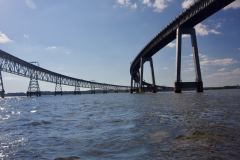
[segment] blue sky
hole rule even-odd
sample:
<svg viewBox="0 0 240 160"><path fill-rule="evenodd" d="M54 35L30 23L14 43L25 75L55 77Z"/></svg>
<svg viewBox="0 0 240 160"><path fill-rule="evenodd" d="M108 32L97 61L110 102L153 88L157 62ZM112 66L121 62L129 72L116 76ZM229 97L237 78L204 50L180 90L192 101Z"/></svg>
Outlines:
<svg viewBox="0 0 240 160"><path fill-rule="evenodd" d="M0 49L29 62L34 61L38 61L41 67L55 72L80 79L93 80L97 82L121 85L130 85L130 63L144 46L166 25L192 2L192 0L50 0L0 0ZM240 85L240 0L238 0L228 6L207 19L196 26L198 47L199 50L202 76L204 87L213 86ZM156 84L161 85L173 86L175 79L175 62L176 51L175 40L152 57L155 72ZM182 45L182 73L181 77L183 82L194 81L195 76L190 37L184 37ZM7 92L26 92L28 87L29 79L2 72L4 87ZM40 87L42 91L54 91L55 84L40 81ZM148 61L144 67L144 81L151 82L150 68ZM74 87L62 86L64 90L74 90Z"/></svg>

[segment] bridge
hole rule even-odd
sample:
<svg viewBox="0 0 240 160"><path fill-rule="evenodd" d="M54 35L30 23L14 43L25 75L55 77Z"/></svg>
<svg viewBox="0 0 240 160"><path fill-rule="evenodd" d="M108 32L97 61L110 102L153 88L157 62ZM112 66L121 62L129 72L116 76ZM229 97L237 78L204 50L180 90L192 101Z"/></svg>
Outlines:
<svg viewBox="0 0 240 160"><path fill-rule="evenodd" d="M81 94L80 87L85 88L91 88L91 93L95 93L95 89L98 88L103 90L103 93L107 93L107 90L111 90L109 89L115 90L115 93L118 93L119 90L126 90L126 92L128 92L130 88L130 86L126 86L109 84L94 82L76 78L70 77L53 72L32 64L7 53L1 50L0 51L0 93L3 99L5 90L4 89L1 71L7 72L13 74L14 74L25 77L30 78L30 81L27 93L27 96L32 96L33 94L37 96L41 96L41 93L38 81L39 80L56 84L55 89L55 95L60 94L62 95L62 85L66 85L75 87L74 92L74 94Z"/></svg>
<svg viewBox="0 0 240 160"><path fill-rule="evenodd" d="M181 93L181 88L196 88L197 92L203 92L203 84L201 74L197 44L196 33L194 27L196 25L220 10L231 3L236 0L196 0L178 15L169 23L156 35L151 39L145 47L140 51L131 64L130 68L131 82L131 86L130 93L136 92L140 92L151 91L156 94L156 89L154 71L153 67L152 56L171 42L176 38L176 73L174 87L175 93ZM195 67L196 81L194 82L181 82L181 46L182 34L187 34L191 35L194 63ZM149 61L151 70L152 78L152 85L147 87L143 81L143 67L145 62Z"/></svg>

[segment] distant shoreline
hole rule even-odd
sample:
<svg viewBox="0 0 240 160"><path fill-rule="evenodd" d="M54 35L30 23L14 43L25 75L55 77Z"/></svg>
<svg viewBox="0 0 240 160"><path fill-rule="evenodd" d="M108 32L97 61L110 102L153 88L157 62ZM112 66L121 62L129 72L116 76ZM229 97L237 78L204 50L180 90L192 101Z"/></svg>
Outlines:
<svg viewBox="0 0 240 160"><path fill-rule="evenodd" d="M225 86L223 87L205 87L204 90L216 90L233 89L240 89L240 87L237 88L237 86ZM26 93L22 92L19 92L15 93L9 93L5 94L5 97L20 96L26 96ZM41 91L41 95L54 95L54 92L48 91ZM63 95L74 95L74 91L63 91ZM91 94L91 90L87 91L81 91L81 94ZM102 94L103 92L103 90L95 90L95 93L98 94ZM107 94L108 93L115 93L115 91L113 90L108 90ZM122 93L126 93L126 91L124 90L120 90L117 92ZM193 90L197 90L195 89L181 89L184 91ZM174 88L169 89L171 90L166 90L169 91L174 91ZM158 92L165 92L165 90L161 91ZM35 96L34 94L33 96Z"/></svg>

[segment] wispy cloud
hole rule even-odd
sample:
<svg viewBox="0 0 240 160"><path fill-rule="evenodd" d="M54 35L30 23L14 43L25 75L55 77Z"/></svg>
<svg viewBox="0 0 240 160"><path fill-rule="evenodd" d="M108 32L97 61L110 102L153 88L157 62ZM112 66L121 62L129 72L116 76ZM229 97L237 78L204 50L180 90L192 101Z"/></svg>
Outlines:
<svg viewBox="0 0 240 160"><path fill-rule="evenodd" d="M0 43L3 43L14 42L8 38L5 34L1 33L1 30L0 33Z"/></svg>
<svg viewBox="0 0 240 160"><path fill-rule="evenodd" d="M68 54L70 54L70 52L65 52Z"/></svg>
<svg viewBox="0 0 240 160"><path fill-rule="evenodd" d="M130 0L117 0L117 3L124 6L128 6L132 4L131 3Z"/></svg>
<svg viewBox="0 0 240 160"><path fill-rule="evenodd" d="M167 46L172 48L173 47L177 46L176 45L175 43L170 42Z"/></svg>
<svg viewBox="0 0 240 160"><path fill-rule="evenodd" d="M240 68L233 70L229 72L219 72L221 73L217 72L219 73L214 73L206 76L203 78L211 78L215 76L232 76L236 78L237 77L239 77L240 73Z"/></svg>
<svg viewBox="0 0 240 160"><path fill-rule="evenodd" d="M50 47L45 48L47 49L56 49L58 47L52 46Z"/></svg>
<svg viewBox="0 0 240 160"><path fill-rule="evenodd" d="M235 0L237 1L233 2L224 8L224 10L230 9L231 8L235 9L240 8L240 0Z"/></svg>
<svg viewBox="0 0 240 160"><path fill-rule="evenodd" d="M223 72L230 70L227 68L223 68L221 69L217 70Z"/></svg>
<svg viewBox="0 0 240 160"><path fill-rule="evenodd" d="M30 37L28 35L24 35L25 39L26 38Z"/></svg>
<svg viewBox="0 0 240 160"><path fill-rule="evenodd" d="M208 30L206 25L204 25L200 23L199 24L195 26L196 32L196 34L202 36L207 35L211 33L216 34L220 34L222 33L218 32L215 30L214 29Z"/></svg>
<svg viewBox="0 0 240 160"><path fill-rule="evenodd" d="M220 23L215 24L215 28L220 28L222 25L222 23L218 22Z"/></svg>
<svg viewBox="0 0 240 160"><path fill-rule="evenodd" d="M183 71L181 72L191 72L195 70L195 68L189 68Z"/></svg>
<svg viewBox="0 0 240 160"><path fill-rule="evenodd" d="M3 80L22 80L19 78L7 77L4 77Z"/></svg>
<svg viewBox="0 0 240 160"><path fill-rule="evenodd" d="M31 0L25 0L26 3L28 7L32 9L36 9L36 7L35 3Z"/></svg>
<svg viewBox="0 0 240 160"><path fill-rule="evenodd" d="M162 68L165 69L165 70L169 68L167 67Z"/></svg>
<svg viewBox="0 0 240 160"><path fill-rule="evenodd" d="M240 51L240 48L238 48L239 49Z"/></svg>
<svg viewBox="0 0 240 160"><path fill-rule="evenodd" d="M63 67L59 67L61 68L57 68L60 70L65 69Z"/></svg>
<svg viewBox="0 0 240 160"><path fill-rule="evenodd" d="M205 58L199 63L202 65L215 65L226 66L231 64L238 63L236 60L232 58L220 59L211 60L207 58Z"/></svg>
<svg viewBox="0 0 240 160"><path fill-rule="evenodd" d="M193 3L194 0L184 0L184 2L182 4L182 8L186 8L192 3Z"/></svg>

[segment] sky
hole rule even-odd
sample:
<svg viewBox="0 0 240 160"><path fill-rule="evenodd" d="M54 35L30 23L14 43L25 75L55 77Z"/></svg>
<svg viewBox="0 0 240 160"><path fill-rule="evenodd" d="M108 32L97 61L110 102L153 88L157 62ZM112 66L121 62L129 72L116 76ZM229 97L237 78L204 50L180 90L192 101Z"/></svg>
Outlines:
<svg viewBox="0 0 240 160"><path fill-rule="evenodd" d="M165 26L175 17L187 7L194 0L50 0L0 0L0 49L27 62L38 61L41 67L51 71L72 77L96 82L113 84L118 85L130 85L130 64L143 47ZM200 23L195 27L197 34L197 39L203 83L204 87L214 87L240 84L240 0L237 0L231 4ZM176 41L174 40L152 57L153 61L155 76L156 85L174 86L175 78L176 48ZM181 78L183 82L195 82L195 75L190 36L184 36L182 43L182 57ZM5 93L12 92L27 92L30 79L5 72L2 72L3 81ZM55 91L55 84L39 81L41 91ZM147 61L144 66L144 72L143 79L147 82L151 82L150 64ZM63 91L73 91L75 87L67 86L62 86Z"/></svg>

